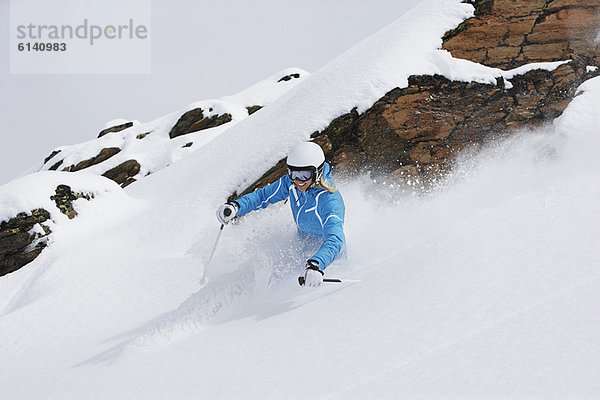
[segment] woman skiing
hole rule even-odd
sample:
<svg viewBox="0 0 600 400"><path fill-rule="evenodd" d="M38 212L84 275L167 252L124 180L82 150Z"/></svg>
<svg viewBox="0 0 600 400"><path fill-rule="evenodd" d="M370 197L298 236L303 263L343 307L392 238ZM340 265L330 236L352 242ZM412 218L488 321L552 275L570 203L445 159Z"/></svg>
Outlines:
<svg viewBox="0 0 600 400"><path fill-rule="evenodd" d="M275 182L246 195L236 200L222 205L217 211L217 219L225 225L236 216L242 216L250 212L289 198L292 214L300 235L319 238L323 241L317 252L306 261L305 269L299 280L307 286L319 286L323 281L324 270L335 258L345 246L345 237L343 228L345 213L345 207L341 194L336 189L331 177L331 167L325 160L324 154L320 146L311 142L303 142L294 146L288 155L287 162L288 173Z"/></svg>

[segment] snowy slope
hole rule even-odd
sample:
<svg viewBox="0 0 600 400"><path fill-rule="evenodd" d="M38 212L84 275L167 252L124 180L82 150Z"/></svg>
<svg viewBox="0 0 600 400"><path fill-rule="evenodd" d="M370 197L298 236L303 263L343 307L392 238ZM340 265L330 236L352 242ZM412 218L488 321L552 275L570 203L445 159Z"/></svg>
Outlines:
<svg viewBox="0 0 600 400"><path fill-rule="evenodd" d="M469 16L473 8L458 1L429 0L309 77L251 118L244 119L189 156L116 194L109 191L96 202L85 203L76 219L63 222L52 244L31 265L0 279L0 384L5 399L73 398L144 399L358 398L596 398L600 392L600 242L600 164L593 151L600 143L597 133L600 79L590 80L555 125L492 146L476 158L466 158L441 187L429 193L410 193L365 178L357 180L336 179L347 206L346 228L351 258L328 267L326 275L361 280L352 284L324 286L313 290L297 287L294 278L307 254L295 245L294 228L286 204L250 215L225 229L212 265L204 265L218 229L213 210L233 191L245 187L287 152L288 148L354 105L363 108L413 73L443 73L455 79L486 81L504 73L454 59L438 48L442 34Z"/></svg>
<svg viewBox="0 0 600 400"><path fill-rule="evenodd" d="M195 102L182 109L148 122L133 121L133 126L118 132L105 134L104 136L77 145L57 147L52 152L60 152L44 163L40 170L48 170L61 161L58 171L98 155L103 148L119 148L120 152L103 162L87 168L81 173L101 175L108 170L128 160L135 159L140 163L140 171L134 178L138 180L170 165L185 157L249 116L248 107L259 106L263 107L273 102L284 93L298 84L311 74L298 68L287 68L250 87L239 93L217 99L211 99ZM220 116L227 113L231 115L231 121L215 127L190 133L170 139L169 132L183 114L200 107L205 118ZM127 123L128 119L116 119L106 123L105 129Z"/></svg>

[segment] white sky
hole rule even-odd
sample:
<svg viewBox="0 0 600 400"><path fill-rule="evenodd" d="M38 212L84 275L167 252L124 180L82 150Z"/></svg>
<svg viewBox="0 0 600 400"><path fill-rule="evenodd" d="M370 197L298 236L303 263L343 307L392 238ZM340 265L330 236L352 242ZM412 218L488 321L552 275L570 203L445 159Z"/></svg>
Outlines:
<svg viewBox="0 0 600 400"><path fill-rule="evenodd" d="M361 40L392 22L422 0L306 0L295 2L277 0L243 1L228 1L184 0L180 1L152 0L152 73L147 75L26 75L10 74L9 60L10 16L10 0L0 0L0 50L3 55L0 67L0 185L26 172L32 172L55 147L94 139L107 121L120 118L148 121L184 107L195 101L233 94L287 67L299 67L312 73Z"/></svg>

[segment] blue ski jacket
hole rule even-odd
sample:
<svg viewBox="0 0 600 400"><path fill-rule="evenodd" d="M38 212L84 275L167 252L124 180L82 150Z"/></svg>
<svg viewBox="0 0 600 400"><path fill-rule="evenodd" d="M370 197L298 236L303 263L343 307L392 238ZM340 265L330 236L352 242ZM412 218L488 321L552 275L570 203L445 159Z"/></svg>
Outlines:
<svg viewBox="0 0 600 400"><path fill-rule="evenodd" d="M332 193L325 189L313 186L304 192L297 190L287 173L278 180L236 200L239 209L237 215L242 216L254 210L265 208L269 205L289 198L292 214L300 233L306 234L322 238L323 242L319 249L310 259L318 261L320 270L324 270L335 258L345 244L345 236L343 228L345 213L345 206L341 194L337 190ZM331 169L328 163L325 163L323 169L323 179L334 187L331 177Z"/></svg>

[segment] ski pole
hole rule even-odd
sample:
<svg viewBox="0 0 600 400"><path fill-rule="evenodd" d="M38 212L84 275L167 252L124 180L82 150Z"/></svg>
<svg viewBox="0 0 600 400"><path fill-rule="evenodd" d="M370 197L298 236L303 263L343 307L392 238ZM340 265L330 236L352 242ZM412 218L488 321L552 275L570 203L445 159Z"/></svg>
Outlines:
<svg viewBox="0 0 600 400"><path fill-rule="evenodd" d="M209 265L211 262L215 253L217 245L221 236L225 224L221 224L217 237L212 248L212 250L208 260L206 264ZM227 208L224 211L225 216L229 216L231 214L231 210Z"/></svg>
<svg viewBox="0 0 600 400"><path fill-rule="evenodd" d="M209 258L207 262L207 264L208 266L211 262L215 253L217 245L221 236L224 226L222 223L217 236L217 237L212 248Z"/></svg>

